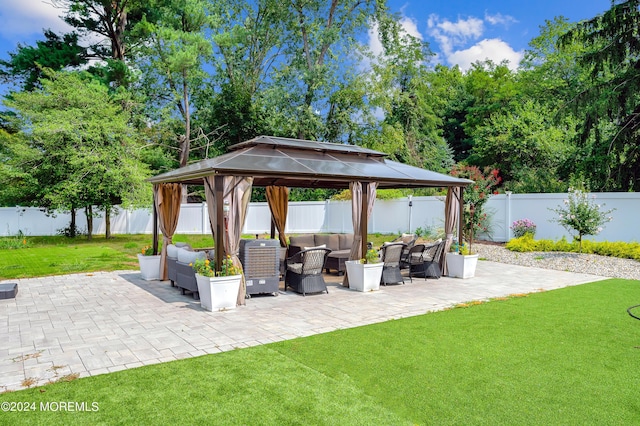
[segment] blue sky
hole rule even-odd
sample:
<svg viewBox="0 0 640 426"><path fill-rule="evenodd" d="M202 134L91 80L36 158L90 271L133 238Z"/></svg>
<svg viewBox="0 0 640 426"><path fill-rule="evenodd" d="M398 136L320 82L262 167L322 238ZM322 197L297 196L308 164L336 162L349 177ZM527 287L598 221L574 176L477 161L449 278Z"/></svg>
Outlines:
<svg viewBox="0 0 640 426"><path fill-rule="evenodd" d="M562 15L573 21L592 18L610 8L610 0L539 0L535 1L501 0L475 1L449 0L388 0L391 10L400 14L406 30L428 42L437 55L435 60L446 65L459 65L466 70L472 62L488 58L498 62L506 58L516 67L530 40L539 34L539 27L556 16ZM58 33L68 31L66 24L58 17L61 13L46 0L0 0L0 58L7 59L9 51L15 51L18 42L31 45L42 38L43 28L50 28ZM371 41L374 48L375 41Z"/></svg>

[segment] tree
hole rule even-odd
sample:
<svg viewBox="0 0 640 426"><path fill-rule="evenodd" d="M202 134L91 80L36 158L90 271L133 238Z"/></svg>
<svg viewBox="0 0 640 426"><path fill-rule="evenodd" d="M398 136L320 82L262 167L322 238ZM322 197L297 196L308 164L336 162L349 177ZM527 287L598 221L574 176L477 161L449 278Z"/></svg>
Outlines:
<svg viewBox="0 0 640 426"><path fill-rule="evenodd" d="M494 113L487 121L476 129L476 136L478 141L472 151L473 161L483 167L489 166L500 170L506 188L516 192L552 192L567 189L561 182L561 169L571 155L573 148L571 142L575 125L569 116L565 123L555 125L553 111L534 101L526 101L521 104L515 104L512 109ZM564 182L568 181L565 175Z"/></svg>
<svg viewBox="0 0 640 426"><path fill-rule="evenodd" d="M383 52L372 61L371 89L368 94L372 105L381 109L384 113L383 126L391 126L402 132L403 148L391 150L387 147L383 147L398 161L441 172L447 172L453 164L452 153L443 137L440 129L442 121L434 112L434 91L428 80L428 72L426 66L432 54L427 44L418 38L406 33L395 16L380 15L378 19Z"/></svg>
<svg viewBox="0 0 640 426"><path fill-rule="evenodd" d="M202 0L179 0L159 5L158 21L154 23L144 20L136 27L138 32L145 34L149 41L139 65L143 72L143 81L152 102L163 108L179 111L182 122L183 131L179 138L179 164L182 168L188 164L192 134L191 123L192 91L200 86L205 76L202 66L204 59L211 53L211 44L205 39L204 31L212 26L215 18L207 15L206 3Z"/></svg>
<svg viewBox="0 0 640 426"><path fill-rule="evenodd" d="M629 0L621 2L614 1L611 8L603 14L578 24L560 38L560 47L565 48L577 42L585 45L585 52L580 55L578 64L589 69L592 81L576 98L574 103L583 123L580 136L580 140L583 146L591 146L590 155L600 157L599 162L606 162L606 174L599 179L598 188L605 190L640 190L640 148L637 142L640 132L640 36L637 31L640 24L640 0ZM610 128L607 123L613 123L615 128Z"/></svg>
<svg viewBox="0 0 640 426"><path fill-rule="evenodd" d="M73 216L78 208L85 208L90 222L94 204L107 212L116 204L129 205L142 205L148 202L151 188L143 181L148 175L148 168L138 160L139 147L136 133L129 124L130 120L127 93L121 90L114 94L86 72L76 73L46 71L46 79L41 80L42 88L29 92L13 93L10 99L5 100L5 105L14 110L22 121L25 146L23 152L17 152L20 145L14 144L10 147L16 156L12 163L16 170L28 173L33 181L26 188L32 192L30 204L53 210L69 210ZM15 173L13 183L24 184L23 175Z"/></svg>
<svg viewBox="0 0 640 426"><path fill-rule="evenodd" d="M574 232L578 234L574 238L578 240L580 253L582 248L582 240L585 235L596 235L602 231L602 226L607 222L612 221L612 216L608 216L616 209L612 209L605 211L600 211L604 204L600 205L595 202L595 194L590 199L585 190L569 188L568 193L568 198L564 200L565 207L560 206L555 209L549 209L559 216L550 221L557 222L570 232Z"/></svg>
<svg viewBox="0 0 640 426"><path fill-rule="evenodd" d="M74 33L65 34L61 37L50 30L44 30L45 41L36 41L36 47L19 44L16 51L9 54L9 61L0 60L0 77L3 81L21 85L23 90L29 91L34 89L43 75L42 69L48 68L56 71L69 66L76 67L87 63L87 53L86 49L78 45L78 35Z"/></svg>

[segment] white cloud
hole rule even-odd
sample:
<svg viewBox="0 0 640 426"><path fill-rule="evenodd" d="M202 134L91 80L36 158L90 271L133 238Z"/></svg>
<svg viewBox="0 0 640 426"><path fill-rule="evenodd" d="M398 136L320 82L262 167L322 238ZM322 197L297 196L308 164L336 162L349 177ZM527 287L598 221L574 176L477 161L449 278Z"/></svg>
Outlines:
<svg viewBox="0 0 640 426"><path fill-rule="evenodd" d="M446 20L440 21L437 16L431 15L429 19L429 26L443 32L449 36L454 37L459 40L476 39L482 35L484 29L484 25L483 21L477 18L473 17L466 19L461 19L459 18L457 22L453 22Z"/></svg>
<svg viewBox="0 0 640 426"><path fill-rule="evenodd" d="M43 29L50 29L57 33L65 32L69 32L70 28L59 16L63 14L63 10L55 7L49 2L41 0L2 0L0 3L0 37L12 40L20 39L29 36L38 35L43 33Z"/></svg>
<svg viewBox="0 0 640 426"><path fill-rule="evenodd" d="M451 65L458 65L462 71L467 71L474 62L489 59L496 63L500 63L504 60L508 60L510 69L515 70L523 56L523 51L516 52L506 43L499 39L485 39L468 48L463 50L458 50L447 55L447 62Z"/></svg>
<svg viewBox="0 0 640 426"><path fill-rule="evenodd" d="M499 13L492 15L485 13L485 20L493 25L502 25L508 28L511 24L519 22L513 17L508 15L503 15Z"/></svg>
<svg viewBox="0 0 640 426"><path fill-rule="evenodd" d="M523 55L523 51L517 52L507 43L500 39L486 39L476 42L483 34L485 29L483 20L475 17L470 17L466 19L459 19L455 22L441 19L438 15L432 14L427 21L431 37L433 37L440 48L441 53L440 57L450 65L458 65L462 71L468 70L474 62L489 59L497 63L508 60L511 69L516 69ZM507 26L511 23L516 22L515 18L497 13L493 15L485 14L485 20L492 25L501 24ZM469 47L470 42L475 43Z"/></svg>

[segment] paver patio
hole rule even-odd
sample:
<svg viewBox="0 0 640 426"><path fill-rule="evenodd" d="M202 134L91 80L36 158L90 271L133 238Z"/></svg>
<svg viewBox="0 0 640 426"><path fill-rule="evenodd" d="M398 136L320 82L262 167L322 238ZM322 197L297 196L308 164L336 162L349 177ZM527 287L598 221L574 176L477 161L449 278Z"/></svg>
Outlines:
<svg viewBox="0 0 640 426"><path fill-rule="evenodd" d="M245 306L225 312L207 312L190 296L184 296L167 281L143 281L138 271L90 273L5 281L18 282L19 290L16 299L0 300L0 391L22 389L26 384L39 385L70 375L82 377L268 343L422 314L443 309L462 302L553 289L606 279L605 277L480 261L474 278L464 280L445 277L437 280L416 278L410 284L382 287L378 292L362 293L349 290L339 285L343 277L327 276L329 294L301 296L290 291L281 291L279 296L254 296Z"/></svg>

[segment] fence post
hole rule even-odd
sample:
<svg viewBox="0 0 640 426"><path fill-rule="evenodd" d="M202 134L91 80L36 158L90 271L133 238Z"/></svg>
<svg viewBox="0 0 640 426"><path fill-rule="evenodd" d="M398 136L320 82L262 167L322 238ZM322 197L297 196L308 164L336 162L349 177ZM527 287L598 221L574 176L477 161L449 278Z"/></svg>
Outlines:
<svg viewBox="0 0 640 426"><path fill-rule="evenodd" d="M511 222L511 196L512 192L510 191L505 191L506 208L506 212L505 216L506 220L505 228L506 232L506 241L509 241L511 238L511 230L510 226Z"/></svg>

